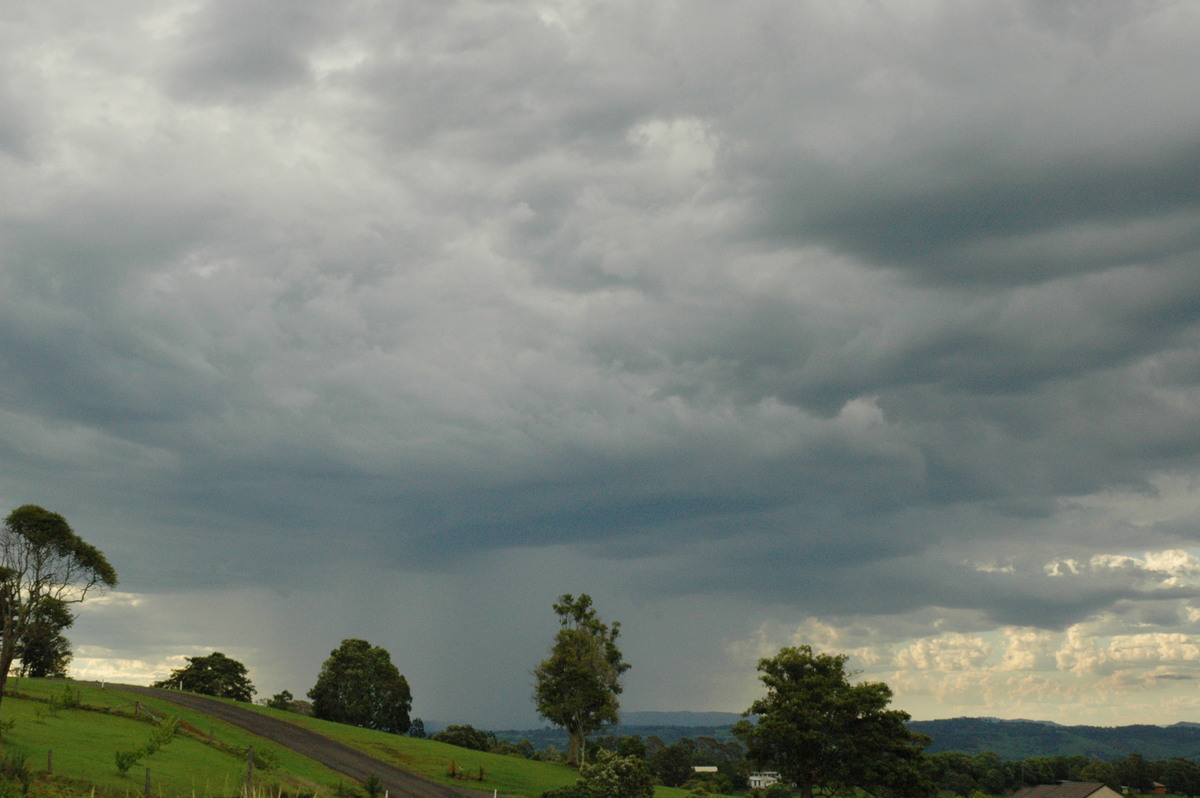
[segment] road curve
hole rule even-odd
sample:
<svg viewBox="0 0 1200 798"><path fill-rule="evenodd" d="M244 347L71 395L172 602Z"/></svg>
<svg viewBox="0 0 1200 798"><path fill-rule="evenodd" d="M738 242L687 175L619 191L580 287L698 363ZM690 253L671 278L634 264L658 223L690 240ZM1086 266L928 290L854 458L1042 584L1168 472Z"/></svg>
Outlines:
<svg viewBox="0 0 1200 798"><path fill-rule="evenodd" d="M155 688L108 684L109 688L150 696L203 712L240 727L309 757L361 783L372 774L379 778L382 786L392 796L407 798L480 798L484 793L434 783L305 728L220 701L194 694Z"/></svg>

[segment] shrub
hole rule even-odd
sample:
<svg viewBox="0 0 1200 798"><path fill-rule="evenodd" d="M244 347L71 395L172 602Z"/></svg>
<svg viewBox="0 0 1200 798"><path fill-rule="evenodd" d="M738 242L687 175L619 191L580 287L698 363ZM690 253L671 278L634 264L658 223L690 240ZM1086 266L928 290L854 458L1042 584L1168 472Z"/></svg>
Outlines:
<svg viewBox="0 0 1200 798"><path fill-rule="evenodd" d="M131 751L118 751L114 754L116 766L118 773L123 776L127 775L129 769L143 756L143 749Z"/></svg>
<svg viewBox="0 0 1200 798"><path fill-rule="evenodd" d="M597 751L594 760L580 767L581 778L573 785L548 791L542 794L542 798L652 798L654 790L654 780L645 762L635 757L625 757L602 749Z"/></svg>
<svg viewBox="0 0 1200 798"><path fill-rule="evenodd" d="M436 741L450 744L469 749L481 751L487 751L491 749L487 733L476 729L469 724L461 725L450 724L444 729L432 735L431 739Z"/></svg>
<svg viewBox="0 0 1200 798"><path fill-rule="evenodd" d="M23 750L14 748L8 752L0 762L0 774L10 783L20 785L22 795L27 794L32 779L32 775L27 764L27 753Z"/></svg>

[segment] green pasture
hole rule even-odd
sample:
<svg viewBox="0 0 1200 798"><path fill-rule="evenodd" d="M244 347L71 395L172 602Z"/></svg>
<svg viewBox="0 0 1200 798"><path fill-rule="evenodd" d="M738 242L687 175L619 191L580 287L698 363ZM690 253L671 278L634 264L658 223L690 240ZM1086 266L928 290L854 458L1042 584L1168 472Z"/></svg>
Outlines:
<svg viewBox="0 0 1200 798"><path fill-rule="evenodd" d="M255 705L254 710L305 727L383 760L437 782L486 791L490 795L494 789L506 795L540 796L545 791L574 783L578 778L578 771L563 764L530 760L519 757L472 750L430 740L423 740L344 725ZM689 794L688 790L658 786L655 793L656 798L683 798ZM449 776L452 766L462 777L456 778ZM483 779L478 778L482 767Z"/></svg>
<svg viewBox="0 0 1200 798"><path fill-rule="evenodd" d="M36 795L87 795L93 790L99 796L142 796L148 768L153 796L224 796L241 794L247 770L246 757L235 750L252 746L275 763L270 769L256 768L254 785L259 794L300 793L330 795L345 777L293 752L201 713L113 689L57 680L22 679L17 687L20 696L6 696L0 709L0 720L13 723L3 742L4 753L23 752L35 780L31 792ZM177 717L181 722L180 732L164 747L133 765L124 777L117 772L115 753L145 747L154 728L144 712L135 718L136 702L160 717ZM82 708L54 708L47 700L61 697L67 683L81 694Z"/></svg>
<svg viewBox="0 0 1200 798"><path fill-rule="evenodd" d="M203 798L241 795L246 773L246 756L229 751L250 746L276 763L270 769L255 769L255 793L262 796L308 794L332 797L341 785L354 786L343 776L303 756L208 715L161 700L90 683L25 678L8 684L20 694L6 696L0 708L0 720L16 722L4 737L3 752L22 751L34 778L32 796L96 795L102 798L137 798L143 794L145 774L149 767L153 796ZM237 705L305 727L436 782L477 790L486 795L537 796L547 790L574 783L578 772L564 765L465 749L445 744L348 726L254 705ZM147 710L159 718L175 716L181 723L180 731L169 744L135 764L124 777L117 772L114 753L144 747L154 728L145 715ZM81 695L81 709L53 708L50 699L60 699L67 684ZM656 798L685 798L687 790L657 787ZM51 751L54 772L46 772Z"/></svg>

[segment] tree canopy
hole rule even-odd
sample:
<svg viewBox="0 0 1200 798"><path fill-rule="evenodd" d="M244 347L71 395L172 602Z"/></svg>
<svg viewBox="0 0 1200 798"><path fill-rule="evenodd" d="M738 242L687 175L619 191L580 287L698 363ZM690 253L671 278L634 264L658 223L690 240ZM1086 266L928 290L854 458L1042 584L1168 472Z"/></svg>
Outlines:
<svg viewBox="0 0 1200 798"><path fill-rule="evenodd" d="M182 690L217 697L249 702L256 690L248 677L246 666L218 651L206 656L185 657L188 663L185 667L173 671L167 679L153 683L155 687Z"/></svg>
<svg viewBox="0 0 1200 798"><path fill-rule="evenodd" d="M734 733L746 746L749 760L780 772L784 781L792 783L804 798L810 798L817 787L836 793L848 793L856 789L891 798L933 795L933 790L922 773L923 750L929 740L907 729L908 713L888 708L893 694L887 685L876 681L851 684L845 668L846 656L816 653L808 646L782 648L775 657L761 659L757 667L768 694L753 703L744 714L757 716L757 724L744 719L734 726Z"/></svg>
<svg viewBox="0 0 1200 798"><path fill-rule="evenodd" d="M117 573L98 549L79 538L62 516L34 505L25 505L14 510L6 517L0 536L0 699L21 640L29 634L31 626L55 611L47 605L53 601L65 604L81 602L93 591L116 586Z"/></svg>
<svg viewBox="0 0 1200 798"><path fill-rule="evenodd" d="M619 703L617 697L622 691L621 676L629 667L616 643L621 625L615 622L609 626L601 621L592 605L591 596L582 593L578 598L565 593L553 607L559 618L560 625L548 658L542 661L533 671L536 681L534 697L539 714L568 732L568 762L579 766L585 761L586 736L606 724L617 723Z"/></svg>
<svg viewBox="0 0 1200 798"><path fill-rule="evenodd" d="M406 733L410 725L411 693L407 680L399 672L385 649L371 646L367 641L359 639L345 639L323 664L315 686L307 694L313 702L313 713L316 717L341 723L400 734Z"/></svg>
<svg viewBox="0 0 1200 798"><path fill-rule="evenodd" d="M64 636L63 631L73 625L75 617L64 600L47 598L34 609L30 621L18 642L16 655L21 661L19 675L38 678L49 677L61 678L67 676L67 667L73 657L70 641Z"/></svg>

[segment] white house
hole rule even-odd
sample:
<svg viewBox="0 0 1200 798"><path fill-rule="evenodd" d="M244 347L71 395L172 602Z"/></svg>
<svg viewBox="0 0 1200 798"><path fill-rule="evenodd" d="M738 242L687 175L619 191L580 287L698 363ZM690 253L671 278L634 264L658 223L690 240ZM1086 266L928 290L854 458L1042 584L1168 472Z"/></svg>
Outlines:
<svg viewBox="0 0 1200 798"><path fill-rule="evenodd" d="M771 771L765 772L755 772L750 774L748 778L749 786L752 788L763 789L780 781L780 773Z"/></svg>

